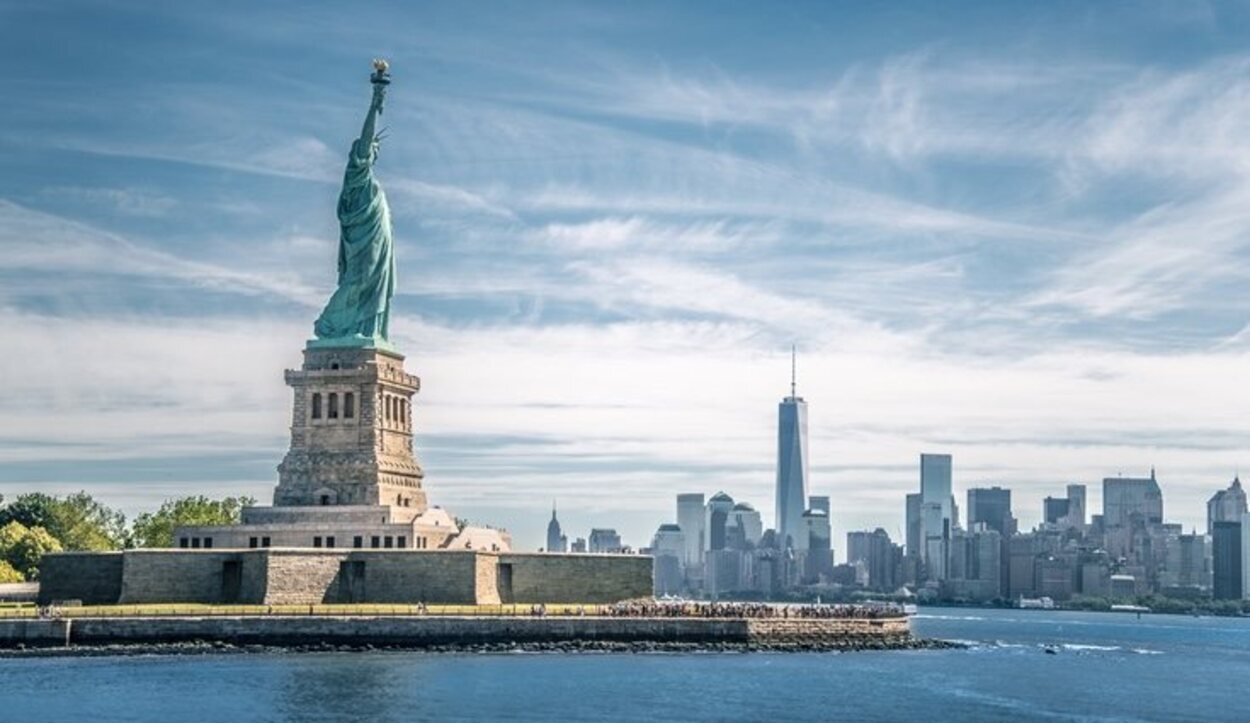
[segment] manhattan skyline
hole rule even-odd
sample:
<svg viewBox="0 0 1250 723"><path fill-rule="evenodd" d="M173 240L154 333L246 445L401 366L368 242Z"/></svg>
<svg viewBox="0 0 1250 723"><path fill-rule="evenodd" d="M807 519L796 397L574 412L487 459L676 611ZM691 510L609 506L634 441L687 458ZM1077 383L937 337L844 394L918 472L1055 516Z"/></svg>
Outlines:
<svg viewBox="0 0 1250 723"><path fill-rule="evenodd" d="M553 497L569 539L612 526L633 546L645 544L679 492L727 492L774 519L776 405L788 388L789 344L798 342L809 414L810 494L830 496L834 537L879 526L901 539L904 495L917 490L916 455L951 453L956 501L971 487L1008 486L1022 529L1040 520L1042 500L1074 482L1090 485L1089 510L1101 508L1101 478L1158 471L1169 520L1205 530L1205 501L1250 462L1250 115L1248 9L1226 4L1124 8L1006 5L957 19L937 7L878 10L796 4L784 13L738 5L717 13L650 3L628 9L500 4L477 16L454 5L390 8L392 33L352 31L347 10L255 7L245 22L218 8L0 4L0 89L14 101L0 115L0 342L0 378L0 494L86 490L133 515L182 494L270 496L290 423L280 369L296 367L312 314L333 286L334 200L344 157L337 140L359 127L349 95L363 58L390 57L410 92L386 110L395 134L378 161L394 205L398 276L392 332L424 384L412 417L430 494L459 514L509 527L520 549L541 547Z"/></svg>

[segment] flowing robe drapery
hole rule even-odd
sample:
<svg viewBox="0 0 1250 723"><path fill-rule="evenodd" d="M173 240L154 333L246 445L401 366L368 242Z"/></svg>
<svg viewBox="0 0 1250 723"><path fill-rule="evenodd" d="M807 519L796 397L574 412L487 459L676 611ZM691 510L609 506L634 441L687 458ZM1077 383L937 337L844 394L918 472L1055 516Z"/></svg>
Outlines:
<svg viewBox="0 0 1250 723"><path fill-rule="evenodd" d="M384 192L374 177L372 168L377 155L372 142L358 140L352 144L337 210L341 228L338 259L338 286L315 324L315 335L322 340L346 338L388 340L390 305L395 286L395 267L390 211Z"/></svg>

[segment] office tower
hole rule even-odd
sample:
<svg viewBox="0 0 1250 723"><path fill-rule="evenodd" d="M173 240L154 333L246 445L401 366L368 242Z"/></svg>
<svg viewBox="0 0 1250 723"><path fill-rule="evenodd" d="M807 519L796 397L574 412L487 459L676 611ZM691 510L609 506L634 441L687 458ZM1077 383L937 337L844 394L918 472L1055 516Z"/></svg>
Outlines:
<svg viewBox="0 0 1250 723"><path fill-rule="evenodd" d="M1035 596L1036 584L1035 574L1036 560L1042 549L1042 544L1036 535L1029 533L1012 536L1007 542L1008 554L1008 583L1007 596L1014 598Z"/></svg>
<svg viewBox="0 0 1250 723"><path fill-rule="evenodd" d="M867 572L867 587L880 587L886 574L883 568L888 564L889 550L883 553L875 548L880 544L875 534L885 535L886 548L890 547L888 535L879 527L875 532L869 531L848 531L846 536L847 546L846 564L853 566L862 565ZM874 562L880 567L874 575ZM890 581L884 581L887 586Z"/></svg>
<svg viewBox="0 0 1250 723"><path fill-rule="evenodd" d="M1011 490L995 486L988 488L978 488L970 489L967 495L968 503L969 529L974 530L984 528L998 533L1000 542L999 562L1000 568L999 581L994 590L996 596L1005 596L1009 584L1008 577L1009 573L1008 566L1009 553L1006 542L1017 532L1017 522L1012 513Z"/></svg>
<svg viewBox="0 0 1250 723"><path fill-rule="evenodd" d="M853 531L847 533L847 561L849 565L863 564L868 574L867 586L879 590L894 590L897 586L896 576L899 561L898 546L892 543L887 532L880 527L872 531Z"/></svg>
<svg viewBox="0 0 1250 723"><path fill-rule="evenodd" d="M1250 599L1250 532L1250 513L1243 513L1241 520L1241 546L1240 575L1242 599Z"/></svg>
<svg viewBox="0 0 1250 723"><path fill-rule="evenodd" d="M1001 596L1003 541L998 532L983 523L974 523L971 530L956 529L952 532L950 542L950 561L947 578L943 583L943 589L953 597L979 601L991 600Z"/></svg>
<svg viewBox="0 0 1250 723"><path fill-rule="evenodd" d="M719 592L737 588L741 552L731 549L731 533L737 532L741 541L741 531L730 524L735 505L733 499L724 492L718 492L709 499L705 509L704 526L706 533L706 549L704 553L705 570L703 580L704 589L714 600Z"/></svg>
<svg viewBox="0 0 1250 723"><path fill-rule="evenodd" d="M588 550L587 539L578 537L570 544L570 552L575 553L586 553Z"/></svg>
<svg viewBox="0 0 1250 723"><path fill-rule="evenodd" d="M589 552L594 553L614 553L621 552L623 548L619 534L613 528L595 528L591 530L589 541Z"/></svg>
<svg viewBox="0 0 1250 723"><path fill-rule="evenodd" d="M906 528L905 549L907 555L917 558L921 558L923 553L920 541L921 527L921 508L922 502L920 493L914 493L906 495Z"/></svg>
<svg viewBox="0 0 1250 723"><path fill-rule="evenodd" d="M811 509L823 511L827 517L831 515L830 497L826 495L813 495L809 497L808 509Z"/></svg>
<svg viewBox="0 0 1250 723"><path fill-rule="evenodd" d="M867 561L870 555L872 532L866 531L847 531L847 564L853 564L860 561Z"/></svg>
<svg viewBox="0 0 1250 723"><path fill-rule="evenodd" d="M710 498L707 505L707 522L706 526L708 543L708 550L717 551L727 549L727 528L734 505L733 499L724 492L719 492Z"/></svg>
<svg viewBox="0 0 1250 723"><path fill-rule="evenodd" d="M1213 583L1213 595L1214 599L1231 600L1241 599L1243 591L1242 562L1242 523L1222 520L1212 523Z"/></svg>
<svg viewBox="0 0 1250 723"><path fill-rule="evenodd" d="M685 542L684 535L678 525L670 523L660 525L652 540L651 553L654 559L653 568L654 591L656 595L677 595L683 590L682 558L685 554Z"/></svg>
<svg viewBox="0 0 1250 723"><path fill-rule="evenodd" d="M706 541L705 501L702 493L677 494L677 523L683 532L685 549L683 560L686 569L696 568L702 565Z"/></svg>
<svg viewBox="0 0 1250 723"><path fill-rule="evenodd" d="M553 501L552 517L547 528L547 537L546 548L547 552L556 553L562 553L567 551L567 537L562 534L561 526L557 519L556 512L556 508Z"/></svg>
<svg viewBox="0 0 1250 723"><path fill-rule="evenodd" d="M1212 553L1209 536L1195 532L1190 534L1169 531L1165 539L1165 565L1159 576L1159 587L1198 589L1210 592L1212 585Z"/></svg>
<svg viewBox="0 0 1250 723"><path fill-rule="evenodd" d="M941 581L946 578L950 532L952 527L952 457L945 454L922 454L920 461L921 485L921 535L924 548L923 559L927 579Z"/></svg>
<svg viewBox="0 0 1250 723"><path fill-rule="evenodd" d="M1069 512L1069 500L1065 498L1046 497L1044 500L1044 514L1043 519L1046 524L1059 524L1067 519Z"/></svg>
<svg viewBox="0 0 1250 723"><path fill-rule="evenodd" d="M971 555L968 578L978 582L980 599L986 600L1002 597L1002 563L1003 539L998 531L986 526L982 526L973 533Z"/></svg>
<svg viewBox="0 0 1250 723"><path fill-rule="evenodd" d="M1247 512L1247 497L1240 483L1239 476L1235 476L1228 489L1218 491L1207 503L1208 523L1208 534L1213 534L1214 522L1240 522L1241 516Z"/></svg>
<svg viewBox="0 0 1250 723"><path fill-rule="evenodd" d="M1014 534L1016 526L1011 507L1011 491L996 486L991 488L973 488L967 492L968 529L974 529L977 524L981 523L1005 537Z"/></svg>
<svg viewBox="0 0 1250 723"><path fill-rule="evenodd" d="M950 455L942 454L922 454L920 462L921 466L921 488L922 504L937 504L940 508L943 521L947 523L952 519L952 498L951 494L952 476L952 459Z"/></svg>
<svg viewBox="0 0 1250 723"><path fill-rule="evenodd" d="M924 567L925 579L939 581L946 579L950 531L949 521L942 516L942 504L926 502L922 504L921 517L923 548L922 560Z"/></svg>
<svg viewBox="0 0 1250 723"><path fill-rule="evenodd" d="M1082 553L1078 571L1080 592L1084 595L1090 597L1109 597L1109 579L1111 572L1111 563L1107 554L1104 550L1093 550Z"/></svg>
<svg viewBox="0 0 1250 723"><path fill-rule="evenodd" d="M729 522L731 527L738 531L731 536L740 538L742 543L739 547L744 549L758 546L763 534L763 525L760 513L750 503L742 502L736 504L732 510Z"/></svg>
<svg viewBox="0 0 1250 723"><path fill-rule="evenodd" d="M1049 597L1055 600L1060 601L1069 599L1075 591L1075 579L1074 560L1073 556L1045 554L1038 557L1035 564L1036 586L1036 593L1040 596Z"/></svg>
<svg viewBox="0 0 1250 723"><path fill-rule="evenodd" d="M1084 485L1076 484L1069 484L1066 489L1067 497L1047 497L1044 501L1043 519L1044 523L1057 526L1061 529L1075 528L1083 530L1085 526L1086 490Z"/></svg>
<svg viewBox="0 0 1250 723"><path fill-rule="evenodd" d="M969 561L972 540L968 532L959 528L953 528L948 542L947 567L943 582L966 579L968 575Z"/></svg>
<svg viewBox="0 0 1250 723"><path fill-rule="evenodd" d="M1068 510L1068 525L1082 529L1086 526L1086 489L1085 485L1079 484L1070 484L1067 486Z"/></svg>
<svg viewBox="0 0 1250 723"><path fill-rule="evenodd" d="M802 552L804 556L804 576L812 580L832 574L833 562L831 540L831 528L829 518L824 512L817 510L806 510L801 517L802 531L800 535L803 547L795 549Z"/></svg>
<svg viewBox="0 0 1250 723"><path fill-rule="evenodd" d="M1162 495L1153 467L1149 478L1104 478L1103 483L1103 524L1106 529L1129 526L1132 519L1135 515L1145 524L1162 524Z"/></svg>
<svg viewBox="0 0 1250 723"><path fill-rule="evenodd" d="M795 540L801 531L803 514L806 509L808 494L808 465L807 410L805 401L796 395L795 368L795 357L792 349L792 370L791 393L779 404L778 449L776 491L776 528L781 549L791 546L797 547Z"/></svg>

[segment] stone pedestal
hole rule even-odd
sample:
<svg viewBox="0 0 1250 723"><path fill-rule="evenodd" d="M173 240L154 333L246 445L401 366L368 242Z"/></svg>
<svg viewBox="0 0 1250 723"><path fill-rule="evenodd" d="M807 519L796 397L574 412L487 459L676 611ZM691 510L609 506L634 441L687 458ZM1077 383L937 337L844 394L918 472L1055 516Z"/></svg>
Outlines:
<svg viewBox="0 0 1250 723"><path fill-rule="evenodd" d="M428 509L422 484L423 472L413 451L412 399L420 388L419 377L404 372L402 355L388 350L345 348L308 348L301 370L287 370L284 377L294 393L290 449L278 468L279 482L274 495L274 506L387 506L393 522L409 522Z"/></svg>

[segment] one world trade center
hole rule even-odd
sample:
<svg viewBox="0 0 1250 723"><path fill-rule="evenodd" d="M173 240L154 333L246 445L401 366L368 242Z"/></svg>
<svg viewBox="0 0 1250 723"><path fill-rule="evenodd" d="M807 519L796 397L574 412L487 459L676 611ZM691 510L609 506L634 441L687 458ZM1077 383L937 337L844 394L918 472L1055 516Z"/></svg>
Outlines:
<svg viewBox="0 0 1250 723"><path fill-rule="evenodd" d="M779 404L778 450L776 493L776 527L779 543L783 549L788 546L799 547L799 536L802 532L802 516L806 508L808 495L808 464L807 411L805 401L796 395L795 372L795 354L792 348L792 374L790 395Z"/></svg>

